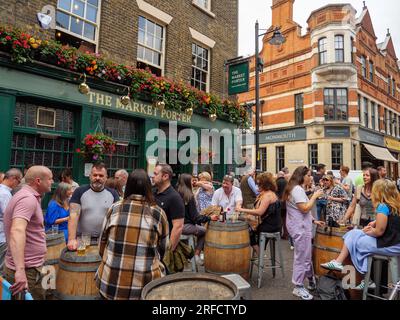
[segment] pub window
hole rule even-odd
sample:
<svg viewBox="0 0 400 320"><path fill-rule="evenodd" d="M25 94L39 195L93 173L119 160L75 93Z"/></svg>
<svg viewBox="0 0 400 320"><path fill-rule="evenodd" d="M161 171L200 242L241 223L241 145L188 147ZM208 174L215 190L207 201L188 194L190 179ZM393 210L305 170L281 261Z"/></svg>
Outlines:
<svg viewBox="0 0 400 320"><path fill-rule="evenodd" d="M367 98L363 98L364 104L364 126L368 128L369 126L369 111L368 100Z"/></svg>
<svg viewBox="0 0 400 320"><path fill-rule="evenodd" d="M335 62L344 62L344 36L342 35L336 35L335 38Z"/></svg>
<svg viewBox="0 0 400 320"><path fill-rule="evenodd" d="M164 27L142 16L139 16L138 23L138 38L137 61L137 67L140 69L144 69L148 68L154 74L158 76L163 75L164 66L165 34Z"/></svg>
<svg viewBox="0 0 400 320"><path fill-rule="evenodd" d="M348 117L348 106L347 89L324 89L324 103L325 121L347 121Z"/></svg>
<svg viewBox="0 0 400 320"><path fill-rule="evenodd" d="M378 127L379 133L382 129L381 118L381 106L379 105L377 105L377 111L378 123Z"/></svg>
<svg viewBox="0 0 400 320"><path fill-rule="evenodd" d="M196 88L203 91L209 91L209 75L210 57L210 53L208 49L201 46L193 42L192 47L192 68L191 85Z"/></svg>
<svg viewBox="0 0 400 320"><path fill-rule="evenodd" d="M332 170L340 170L341 166L343 162L343 144L332 144Z"/></svg>
<svg viewBox="0 0 400 320"><path fill-rule="evenodd" d="M327 38L322 38L318 41L319 59L319 64L322 65L327 63Z"/></svg>
<svg viewBox="0 0 400 320"><path fill-rule="evenodd" d="M366 59L363 55L361 58L362 73L362 77L365 78L367 77L367 70L366 63Z"/></svg>
<svg viewBox="0 0 400 320"><path fill-rule="evenodd" d="M383 130L386 134L387 130L387 126L386 115L386 110L387 109L383 108Z"/></svg>
<svg viewBox="0 0 400 320"><path fill-rule="evenodd" d="M266 172L267 170L267 149L265 148L260 148L260 152L261 166L261 170L262 172Z"/></svg>
<svg viewBox="0 0 400 320"><path fill-rule="evenodd" d="M296 125L303 124L304 122L304 95L302 94L299 94L295 95L295 123Z"/></svg>
<svg viewBox="0 0 400 320"><path fill-rule="evenodd" d="M374 65L372 61L370 59L369 64L369 79L372 83L374 80Z"/></svg>
<svg viewBox="0 0 400 320"><path fill-rule="evenodd" d="M394 135L395 131L395 121L394 116L395 116L394 112L390 111L389 115L390 119L390 125L391 133L389 134Z"/></svg>
<svg viewBox="0 0 400 320"><path fill-rule="evenodd" d="M139 167L139 154L140 138L139 133L140 131L138 122L133 120L126 120L110 117L102 117L102 126L104 133L110 136L117 142L116 151L110 156L106 156L104 161L108 170L109 176L113 176L115 172L122 168L130 172Z"/></svg>
<svg viewBox="0 0 400 320"><path fill-rule="evenodd" d="M309 164L309 168L313 170L315 170L319 162L318 161L318 144L309 144L308 146Z"/></svg>
<svg viewBox="0 0 400 320"><path fill-rule="evenodd" d="M398 118L396 114L394 112L393 114L393 127L394 125L393 132L393 136L396 137L398 136Z"/></svg>
<svg viewBox="0 0 400 320"><path fill-rule="evenodd" d="M281 171L285 166L285 147L283 146L278 146L280 147L276 147L276 166L277 172Z"/></svg>
<svg viewBox="0 0 400 320"><path fill-rule="evenodd" d="M62 31L56 33L57 40L79 47L81 43L80 41L76 42L73 38L74 37L85 40L90 44L95 45L98 43L100 20L100 10L101 2L98 0L58 0L57 4L56 19L56 29ZM91 49L90 47L86 49Z"/></svg>
<svg viewBox="0 0 400 320"><path fill-rule="evenodd" d="M391 130L390 115L389 110L386 109L386 134L391 135Z"/></svg>
<svg viewBox="0 0 400 320"><path fill-rule="evenodd" d="M371 127L374 131L376 128L376 107L375 103L371 101Z"/></svg>

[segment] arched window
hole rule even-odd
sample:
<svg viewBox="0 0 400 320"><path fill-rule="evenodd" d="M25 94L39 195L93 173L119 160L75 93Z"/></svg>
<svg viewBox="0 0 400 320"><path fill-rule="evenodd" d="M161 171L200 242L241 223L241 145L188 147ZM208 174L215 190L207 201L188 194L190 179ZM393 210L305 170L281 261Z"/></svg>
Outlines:
<svg viewBox="0 0 400 320"><path fill-rule="evenodd" d="M327 38L322 38L318 40L319 58L319 63L320 65L328 63L327 62Z"/></svg>
<svg viewBox="0 0 400 320"><path fill-rule="evenodd" d="M342 35L336 35L335 38L335 62L344 62L344 36Z"/></svg>

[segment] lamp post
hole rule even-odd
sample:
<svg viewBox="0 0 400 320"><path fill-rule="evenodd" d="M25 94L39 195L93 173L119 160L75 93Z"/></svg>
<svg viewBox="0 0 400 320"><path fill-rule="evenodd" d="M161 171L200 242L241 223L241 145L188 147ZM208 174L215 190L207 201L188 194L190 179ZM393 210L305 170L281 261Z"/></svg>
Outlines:
<svg viewBox="0 0 400 320"><path fill-rule="evenodd" d="M255 137L256 149L256 171L257 173L261 171L261 165L259 142L260 108L260 81L259 76L264 64L262 60L259 56L259 46L258 41L259 37L263 36L269 33L273 32L273 36L269 42L269 44L276 46L282 45L286 40L278 28L259 34L259 23L257 19L255 26L255 89L256 111L256 115L255 119L256 123Z"/></svg>

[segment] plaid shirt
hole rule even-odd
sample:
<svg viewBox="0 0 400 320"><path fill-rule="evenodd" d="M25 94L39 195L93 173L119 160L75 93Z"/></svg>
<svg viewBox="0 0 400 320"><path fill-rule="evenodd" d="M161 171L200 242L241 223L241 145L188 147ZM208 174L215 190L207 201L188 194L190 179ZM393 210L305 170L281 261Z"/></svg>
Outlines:
<svg viewBox="0 0 400 320"><path fill-rule="evenodd" d="M114 300L140 299L143 287L148 283L158 278L165 276L165 269L161 261L169 243L169 229L168 222L165 212L157 206L149 207L142 196L133 195L128 199L114 204L109 210L103 224L103 230L100 241L99 249L102 260L96 276L96 282L102 296L107 299Z"/></svg>

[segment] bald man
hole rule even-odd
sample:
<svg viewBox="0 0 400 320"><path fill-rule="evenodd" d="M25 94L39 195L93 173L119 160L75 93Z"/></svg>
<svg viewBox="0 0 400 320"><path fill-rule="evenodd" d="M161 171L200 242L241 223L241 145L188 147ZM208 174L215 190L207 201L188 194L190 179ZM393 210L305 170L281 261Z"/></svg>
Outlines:
<svg viewBox="0 0 400 320"><path fill-rule="evenodd" d="M41 199L44 194L50 192L53 181L53 174L47 167L39 166L33 166L27 172L25 176L25 184L20 191L18 191L10 201L4 213L4 224L7 243L9 244L6 256L4 274L6 280L13 284L10 289L13 295L29 290L35 300L39 300L44 298L44 290L41 284L41 269L44 263L46 252L46 238L45 234L43 213L41 207Z"/></svg>
<svg viewBox="0 0 400 320"><path fill-rule="evenodd" d="M129 175L127 171L122 169L123 170L119 170L115 173L114 177L116 181L118 186L117 190L119 194L120 197L123 197L125 190L125 186L126 186Z"/></svg>

